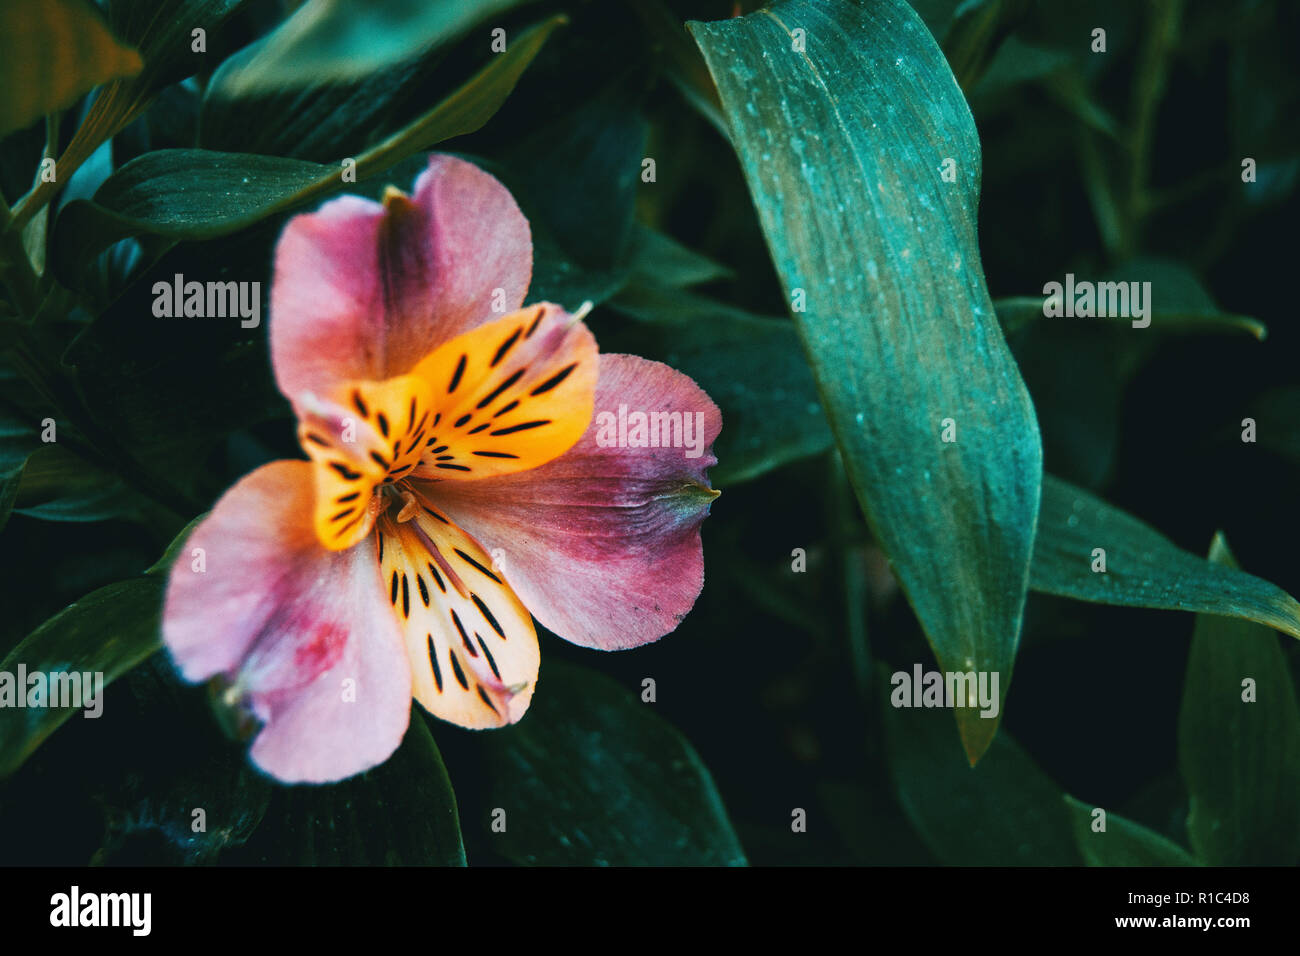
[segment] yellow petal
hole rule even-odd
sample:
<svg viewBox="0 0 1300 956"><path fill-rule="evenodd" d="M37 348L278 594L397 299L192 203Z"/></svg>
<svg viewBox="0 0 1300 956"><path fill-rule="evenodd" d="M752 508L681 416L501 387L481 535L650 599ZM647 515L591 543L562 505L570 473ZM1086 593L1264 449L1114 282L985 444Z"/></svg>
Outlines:
<svg viewBox="0 0 1300 956"><path fill-rule="evenodd" d="M430 714L474 730L517 722L529 706L541 661L532 617L492 566L492 559L471 537L420 498L418 507L413 518L400 524L387 515L379 520L378 535L381 574L404 639L413 675L413 695Z"/></svg>
<svg viewBox="0 0 1300 956"><path fill-rule="evenodd" d="M562 455L579 440L591 420L598 363L595 339L583 323L555 305L543 304L519 310L452 339L421 361L412 372L428 381L436 413L417 476L441 479L474 479L532 469Z"/></svg>

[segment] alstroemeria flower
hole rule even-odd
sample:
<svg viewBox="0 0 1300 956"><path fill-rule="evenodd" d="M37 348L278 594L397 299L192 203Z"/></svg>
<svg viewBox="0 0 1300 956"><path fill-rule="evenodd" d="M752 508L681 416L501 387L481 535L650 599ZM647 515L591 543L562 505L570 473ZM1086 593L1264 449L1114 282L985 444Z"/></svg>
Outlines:
<svg viewBox="0 0 1300 956"><path fill-rule="evenodd" d="M346 196L289 221L276 248L269 331L275 376L299 418L298 436L309 461L279 461L260 467L231 488L194 532L170 575L163 620L164 639L186 680L224 679L227 697L262 723L250 751L255 764L281 780L325 782L355 774L387 759L404 736L413 696L429 713L468 728L502 727L523 716L538 680L539 650L532 617L574 644L609 650L643 645L672 630L692 606L704 582L699 527L715 494L705 478L721 423L716 405L689 378L661 364L628 355L602 355L581 319L548 302L522 307L532 273L529 225L501 183L465 161L435 155L410 196L390 188L382 203ZM592 412L620 408L700 416L705 453L692 457L679 447L626 447L599 437Z"/></svg>

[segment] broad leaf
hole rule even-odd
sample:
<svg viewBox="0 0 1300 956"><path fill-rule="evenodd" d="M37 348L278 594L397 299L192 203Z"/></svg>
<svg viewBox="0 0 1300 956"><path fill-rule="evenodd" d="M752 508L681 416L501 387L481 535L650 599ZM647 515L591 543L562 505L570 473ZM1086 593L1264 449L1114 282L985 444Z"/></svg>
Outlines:
<svg viewBox="0 0 1300 956"><path fill-rule="evenodd" d="M691 26L717 83L743 168L836 439L858 498L944 669L1000 672L1003 691L1009 683L1020 629L1042 472L1039 435L1030 399L1001 334L981 270L976 225L980 175L980 145L971 115L934 38L903 0L874 3L790 1L742 18ZM957 722L972 762L986 750L998 724L961 708Z"/></svg>
<svg viewBox="0 0 1300 956"><path fill-rule="evenodd" d="M40 117L71 106L79 96L104 82L138 73L143 65L139 54L116 39L87 0L6 0L0 7L0 126L0 136L28 125Z"/></svg>
<svg viewBox="0 0 1300 956"><path fill-rule="evenodd" d="M1217 564L1183 550L1138 519L1061 480L1048 476L1043 483L1043 499L1031 575L1033 590L1098 603L1200 612L1255 621L1300 638L1300 603L1277 586L1231 567Z"/></svg>
<svg viewBox="0 0 1300 956"><path fill-rule="evenodd" d="M64 275L112 243L126 237L148 234L175 241L207 239L235 232L274 215L346 189L342 168L280 157L201 150L157 150L126 164L104 183L91 201L80 200L68 204L61 212L56 233L56 264ZM380 174L405 159L444 140L479 129L494 114L562 17L553 17L516 38L509 51L497 57L472 78L418 120L355 158L356 180Z"/></svg>
<svg viewBox="0 0 1300 956"><path fill-rule="evenodd" d="M489 779L483 805L465 810L468 819L477 819L489 830L494 809L504 810L505 829L483 837L499 854L523 865L744 865L745 858L708 771L690 744L648 705L600 674L551 660L544 665L538 691L525 718L517 725L480 736Z"/></svg>
<svg viewBox="0 0 1300 956"><path fill-rule="evenodd" d="M159 646L159 618L164 584L159 578L143 577L108 585L79 600L35 630L0 662L0 672L16 676L20 664L28 675L54 672L101 673L104 686L151 655ZM76 707L18 707L7 704L0 708L0 778L12 773L61 724L78 711ZM27 700L28 687L17 687L17 692Z"/></svg>
<svg viewBox="0 0 1300 956"><path fill-rule="evenodd" d="M1104 831L1094 829L1098 818L1093 815L1096 808L1067 795L1064 799L1069 810L1076 843L1085 863L1090 866L1194 866L1198 863L1188 852L1163 836L1114 812L1106 811Z"/></svg>
<svg viewBox="0 0 1300 956"><path fill-rule="evenodd" d="M1275 634L1257 623L1198 614L1187 667L1179 725L1179 764L1189 792L1188 832L1193 849L1209 865L1295 865L1300 862L1300 714L1290 671ZM1223 537L1217 535L1210 551L1211 567L1233 569L1237 566Z"/></svg>

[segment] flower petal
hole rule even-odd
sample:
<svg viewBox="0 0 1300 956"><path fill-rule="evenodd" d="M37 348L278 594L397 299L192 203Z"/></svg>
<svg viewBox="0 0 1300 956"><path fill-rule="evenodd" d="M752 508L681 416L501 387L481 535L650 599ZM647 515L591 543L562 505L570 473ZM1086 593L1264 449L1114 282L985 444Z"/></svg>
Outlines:
<svg viewBox="0 0 1300 956"><path fill-rule="evenodd" d="M429 381L436 415L417 477L453 480L478 479L532 469L564 454L580 439L591 419L598 367L598 352L595 339L585 325L559 307L548 303L530 306L470 331L441 346L416 366L413 374Z"/></svg>
<svg viewBox="0 0 1300 956"><path fill-rule="evenodd" d="M381 517L378 527L382 574L392 608L404 635L416 699L433 715L471 729L502 726L517 721L528 708L537 678L540 655L531 615L491 567L491 558L469 537L421 498L410 504L411 512L402 523Z"/></svg>
<svg viewBox="0 0 1300 956"><path fill-rule="evenodd" d="M435 155L417 181L413 197L391 189L382 204L350 195L328 202L314 213L296 216L288 223L277 245L271 297L270 335L273 365L280 388L296 405L303 392L330 396L345 379L380 380L406 373L433 348L494 315L521 306L531 276L532 250L528 224L507 190L496 179L471 164L450 156Z"/></svg>
<svg viewBox="0 0 1300 956"><path fill-rule="evenodd" d="M695 602L704 581L699 528L716 493L707 486L706 469L717 461L709 450L722 425L717 407L691 379L664 365L633 356L601 354L595 401L596 416L580 441L568 453L538 469L478 482L445 482L429 488L435 504L493 554L508 583L538 621L558 635L582 646L618 650L653 641L675 628ZM681 413L683 447L617 447L619 406L627 413Z"/></svg>
<svg viewBox="0 0 1300 956"><path fill-rule="evenodd" d="M170 575L162 625L164 640L185 679L198 682L220 674L233 681L233 690L264 724L250 752L255 763L281 780L323 782L353 775L385 760L400 743L409 718L410 674L391 609L383 603L374 543L369 540L347 551L327 552L318 543L311 518L314 496L311 463L280 461L261 467L231 488L191 536Z"/></svg>

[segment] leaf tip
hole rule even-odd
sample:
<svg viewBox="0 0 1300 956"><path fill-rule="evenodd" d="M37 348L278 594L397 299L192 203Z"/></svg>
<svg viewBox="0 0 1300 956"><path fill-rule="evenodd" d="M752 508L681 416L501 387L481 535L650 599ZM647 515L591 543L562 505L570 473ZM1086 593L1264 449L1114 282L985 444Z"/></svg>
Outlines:
<svg viewBox="0 0 1300 956"><path fill-rule="evenodd" d="M957 714L958 730L964 750L970 766L972 770L988 750L996 735L1000 721L999 717L986 718L979 716L978 711L958 709Z"/></svg>

